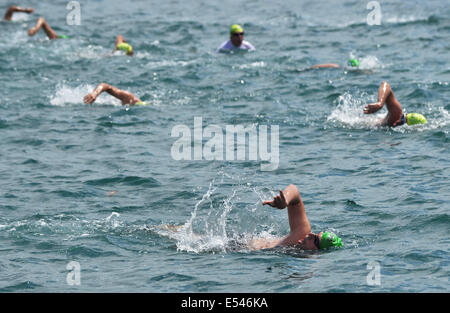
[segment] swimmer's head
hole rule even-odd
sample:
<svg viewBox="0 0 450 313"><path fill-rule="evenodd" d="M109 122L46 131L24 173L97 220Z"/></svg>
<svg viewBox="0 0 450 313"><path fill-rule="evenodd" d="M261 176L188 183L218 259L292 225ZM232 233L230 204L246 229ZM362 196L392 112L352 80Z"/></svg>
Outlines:
<svg viewBox="0 0 450 313"><path fill-rule="evenodd" d="M413 125L422 124L426 124L427 122L426 118L421 114L417 113L409 113L407 114L406 115L406 121L407 125Z"/></svg>
<svg viewBox="0 0 450 313"><path fill-rule="evenodd" d="M240 25L236 24L235 24L231 26L230 31L230 38L233 45L237 47L241 46L242 43L244 39L244 30Z"/></svg>
<svg viewBox="0 0 450 313"><path fill-rule="evenodd" d="M349 60L348 63L350 66L354 67L358 67L360 64L360 62L355 58L353 58Z"/></svg>
<svg viewBox="0 0 450 313"><path fill-rule="evenodd" d="M58 35L58 37L57 35L58 39L69 39L69 36L65 35Z"/></svg>
<svg viewBox="0 0 450 313"><path fill-rule="evenodd" d="M133 53L133 49L131 45L127 43L123 42L119 44L118 44L116 49L119 50L125 51L127 54L128 55L132 55Z"/></svg>
<svg viewBox="0 0 450 313"><path fill-rule="evenodd" d="M298 240L299 247L304 250L315 250L326 249L330 247L339 247L343 246L342 241L339 237L334 234L330 232L322 232L318 234L310 233L302 240Z"/></svg>
<svg viewBox="0 0 450 313"><path fill-rule="evenodd" d="M331 232L323 232L320 241L320 249L327 249L331 247L341 247L343 246L342 239L338 237L338 236Z"/></svg>

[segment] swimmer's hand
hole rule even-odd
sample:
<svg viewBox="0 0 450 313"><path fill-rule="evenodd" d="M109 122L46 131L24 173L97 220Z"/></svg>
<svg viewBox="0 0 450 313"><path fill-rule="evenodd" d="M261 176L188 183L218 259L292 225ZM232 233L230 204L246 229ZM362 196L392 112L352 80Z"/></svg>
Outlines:
<svg viewBox="0 0 450 313"><path fill-rule="evenodd" d="M370 114L374 113L378 111L382 108L382 105L380 105L380 102L375 102L377 103L370 104L366 106L364 110L364 114Z"/></svg>
<svg viewBox="0 0 450 313"><path fill-rule="evenodd" d="M263 206L267 204L271 206L279 209L283 209L286 208L287 204L284 194L282 190L280 190L280 195L275 196L273 200L271 202L270 200L266 201L263 202Z"/></svg>
<svg viewBox="0 0 450 313"><path fill-rule="evenodd" d="M96 95L95 97L94 93L91 93L87 94L84 98L84 102L85 104L89 104L93 103L96 99Z"/></svg>

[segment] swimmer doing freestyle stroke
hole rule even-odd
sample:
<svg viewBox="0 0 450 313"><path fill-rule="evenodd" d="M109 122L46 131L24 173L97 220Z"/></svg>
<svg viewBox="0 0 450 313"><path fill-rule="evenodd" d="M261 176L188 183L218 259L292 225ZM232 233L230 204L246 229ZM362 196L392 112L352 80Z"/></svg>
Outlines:
<svg viewBox="0 0 450 313"><path fill-rule="evenodd" d="M364 114L370 114L375 113L381 109L385 103L388 111L387 115L381 120L376 124L379 126L389 126L391 127L400 126L404 124L410 125L423 124L427 123L426 119L422 114L416 113L409 113L407 114L403 112L402 107L398 100L395 97L392 89L388 82L385 81L381 83L378 92L378 101L374 103L367 105L364 110Z"/></svg>
<svg viewBox="0 0 450 313"><path fill-rule="evenodd" d="M270 240L263 238L254 239L249 242L249 246L255 250L271 248L283 246L294 246L304 250L318 250L327 249L331 247L342 247L343 245L341 238L331 232L321 232L316 234L311 232L311 228L300 193L296 186L292 185L287 186L284 191L280 190L280 194L274 197L273 200L264 201L262 205L269 205L281 210L287 207L288 209L288 214L290 230L289 234L283 238L274 239Z"/></svg>
<svg viewBox="0 0 450 313"><path fill-rule="evenodd" d="M48 38L48 39L52 40L57 39L66 39L70 38L66 35L57 35L55 31L54 31L43 17L39 17L36 23L36 25L28 30L28 34L29 36L33 36L42 28L46 34Z"/></svg>
<svg viewBox="0 0 450 313"><path fill-rule="evenodd" d="M106 92L118 99L122 101L122 105L148 105L148 103L142 101L132 93L127 91L121 90L113 86L106 83L100 83L91 93L87 94L84 98L84 103L89 104L93 103L101 93Z"/></svg>
<svg viewBox="0 0 450 313"><path fill-rule="evenodd" d="M28 13L29 14L34 12L34 9L32 8L24 8L13 5L11 5L6 12L4 16L4 19L7 21L11 21L12 19L13 14L16 12Z"/></svg>

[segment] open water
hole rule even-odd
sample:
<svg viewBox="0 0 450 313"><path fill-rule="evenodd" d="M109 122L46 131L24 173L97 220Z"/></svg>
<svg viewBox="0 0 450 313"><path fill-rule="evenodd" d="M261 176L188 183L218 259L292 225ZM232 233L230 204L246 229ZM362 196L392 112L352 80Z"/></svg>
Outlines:
<svg viewBox="0 0 450 313"><path fill-rule="evenodd" d="M381 1L381 25L367 25L367 1L254 1L109 0L105 1L81 1L81 25L67 25L67 1L21 1L20 5L35 8L35 14L15 14L12 22L1 22L0 77L0 292L429 292L449 292L450 153L450 7L447 1ZM203 128L213 124L225 130L228 125L279 127L279 162L273 171L261 171L262 160L175 160L171 151L178 137L171 137L173 128L182 124L191 130L194 145L194 117L202 118ZM291 248L251 251L244 243L251 238L282 237L290 231L286 212L260 204L291 183L299 187L313 231L332 230L344 240L344 249L310 253ZM387 128L373 126L386 112L386 108L371 117L363 114L364 105L375 101L380 82L388 80L405 111L423 113L429 121L426 125ZM92 105L85 105L82 97L102 81L132 92L151 105L143 107L124 106L105 93ZM215 49L228 38L229 27L236 22L245 28L245 37L257 50L248 53L216 54ZM69 40L48 41L42 31L30 39L26 32L40 15L60 34L70 35ZM116 35L121 33L135 49L134 57L112 52ZM71 261L80 266L80 284L71 285ZM306 70L316 63L339 63L340 69ZM348 68L346 61L355 56L362 62L358 69ZM0 8L4 13L10 3L1 2Z"/></svg>

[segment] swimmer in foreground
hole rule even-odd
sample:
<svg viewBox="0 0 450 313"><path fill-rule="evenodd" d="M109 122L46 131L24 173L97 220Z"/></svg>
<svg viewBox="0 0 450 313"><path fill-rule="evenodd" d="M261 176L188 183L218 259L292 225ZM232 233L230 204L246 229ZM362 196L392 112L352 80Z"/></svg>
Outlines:
<svg viewBox="0 0 450 313"><path fill-rule="evenodd" d="M311 232L311 227L305 211L304 205L297 187L291 184L283 191L280 190L280 194L275 196L273 200L263 202L263 205L268 205L280 209L288 208L288 213L290 229L290 233L285 237L281 239L268 240L266 239L253 239L249 244L251 248L256 250L284 246L295 246L303 250L313 250L326 249L332 247L342 247L343 245L341 238L330 232L321 232L317 234Z"/></svg>
<svg viewBox="0 0 450 313"><path fill-rule="evenodd" d="M49 25L44 18L40 17L39 17L36 23L35 27L33 27L28 30L28 34L29 36L33 36L42 28L43 28L47 36L50 40L57 39L68 39L69 37L65 35L57 35L55 32Z"/></svg>
<svg viewBox="0 0 450 313"><path fill-rule="evenodd" d="M389 126L393 127L402 125L406 123L408 125L424 124L428 122L422 114L416 113L408 113L410 114L403 113L402 107L398 100L396 99L392 90L388 82L382 82L379 88L378 95L378 101L375 103L367 105L364 110L364 114L370 114L375 113L381 109L386 102L388 113L383 119L379 121L377 125L382 126Z"/></svg>
<svg viewBox="0 0 450 313"><path fill-rule="evenodd" d="M309 68L310 69L327 68L340 68L340 65L332 63L327 63L329 64L317 64ZM349 66L357 68L360 64L360 63L357 59L353 58L349 60L348 63Z"/></svg>
<svg viewBox="0 0 450 313"><path fill-rule="evenodd" d="M118 99L122 101L122 105L147 105L147 103L142 101L134 95L127 91L121 90L115 87L105 83L100 83L94 90L94 91L88 94L84 98L84 103L89 104L93 103L102 92L106 92Z"/></svg>
<svg viewBox="0 0 450 313"><path fill-rule="evenodd" d="M29 14L34 12L34 9L32 8L26 8L18 7L13 5L9 7L9 8L5 14L4 19L8 21L11 21L13 13L16 12L20 12L27 13Z"/></svg>
<svg viewBox="0 0 450 313"><path fill-rule="evenodd" d="M132 56L134 54L132 46L126 42L125 38L121 35L118 35L116 39L115 48L114 52L115 51L120 50L125 51L128 56Z"/></svg>
<svg viewBox="0 0 450 313"><path fill-rule="evenodd" d="M228 52L235 49L253 51L251 50L256 50L254 46L248 42L244 40L244 30L240 25L236 24L235 24L231 26L230 31L230 40L226 41L220 45L216 52Z"/></svg>

